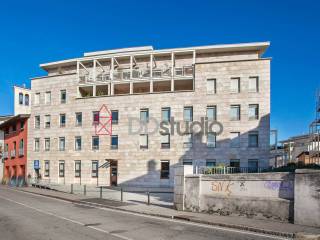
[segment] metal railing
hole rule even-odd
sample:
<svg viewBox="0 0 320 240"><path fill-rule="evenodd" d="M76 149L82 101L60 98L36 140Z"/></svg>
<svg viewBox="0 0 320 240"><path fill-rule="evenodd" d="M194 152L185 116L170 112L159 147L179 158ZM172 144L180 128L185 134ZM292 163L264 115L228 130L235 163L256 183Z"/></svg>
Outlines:
<svg viewBox="0 0 320 240"><path fill-rule="evenodd" d="M194 70L194 66L186 65L188 66L177 67L173 68L173 76L171 67L163 68L156 68L152 69L152 77L150 68L138 68L130 70L131 69L117 70L113 71L112 77L114 81L131 80L142 80L151 77L155 79L167 79L172 77L176 78L183 77L193 77ZM79 78L79 83L83 84L87 83L100 82L107 82L111 81L111 72L104 73L100 73L96 75L95 80L91 73L85 73L80 73Z"/></svg>
<svg viewBox="0 0 320 240"><path fill-rule="evenodd" d="M3 152L3 158L6 159L7 159L9 154L7 153L9 152Z"/></svg>
<svg viewBox="0 0 320 240"><path fill-rule="evenodd" d="M221 174L232 174L249 173L260 173L264 171L265 169L266 168L252 167L202 167L200 168L199 169L199 173L202 174L208 175Z"/></svg>
<svg viewBox="0 0 320 240"><path fill-rule="evenodd" d="M15 158L16 156L16 150L11 150L10 153L11 158Z"/></svg>
<svg viewBox="0 0 320 240"><path fill-rule="evenodd" d="M159 201L156 201L157 197L161 198L161 199L165 197L170 202L165 205L172 205L173 201L173 193L172 189L168 189L166 188L162 190L150 188L138 188L130 187L132 188L122 187L115 187L99 186L85 185L73 184L67 185L50 182L50 179L29 179L29 184L34 187L45 189L55 190L57 191L86 196L91 198L87 200L94 199L107 199L114 200L122 202L143 202L149 205L154 204L159 205Z"/></svg>
<svg viewBox="0 0 320 240"><path fill-rule="evenodd" d="M19 156L24 156L24 149L20 148L22 149L19 149L18 154L19 152Z"/></svg>

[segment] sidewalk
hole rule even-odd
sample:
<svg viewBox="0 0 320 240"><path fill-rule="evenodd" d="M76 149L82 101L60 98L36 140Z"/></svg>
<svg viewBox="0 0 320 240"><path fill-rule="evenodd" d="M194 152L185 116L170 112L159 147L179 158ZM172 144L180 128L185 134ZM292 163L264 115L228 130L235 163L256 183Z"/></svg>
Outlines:
<svg viewBox="0 0 320 240"><path fill-rule="evenodd" d="M297 233L304 233L312 235L316 235L320 234L320 228L316 228L292 224L273 221L260 220L234 216L219 216L200 213L184 212L178 211L166 206L148 205L144 203L136 202L122 202L113 200L96 198L91 198L81 195L65 193L57 191L42 189L31 187L27 187L25 188L16 188L16 190L32 193L55 198L72 202L76 204L86 204L94 206L115 209L121 211L136 213L167 218L174 219L183 220L192 222L237 229L269 234L279 236L291 238L297 236ZM311 239L317 239L316 237Z"/></svg>

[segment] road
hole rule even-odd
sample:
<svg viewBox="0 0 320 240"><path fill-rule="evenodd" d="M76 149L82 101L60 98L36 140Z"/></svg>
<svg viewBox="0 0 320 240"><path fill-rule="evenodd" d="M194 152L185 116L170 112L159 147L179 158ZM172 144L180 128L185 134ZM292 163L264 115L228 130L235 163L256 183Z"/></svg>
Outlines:
<svg viewBox="0 0 320 240"><path fill-rule="evenodd" d="M116 210L96 208L72 203L60 200L18 191L14 189L8 189L0 186L0 239L11 240L23 240L27 239L38 240L45 240L49 239L58 240L86 240L90 239L101 240L163 240L167 239L182 240L201 240L208 239L215 240L250 239L254 240L259 239L282 239L280 238L235 230L180 221L136 214L120 212Z"/></svg>

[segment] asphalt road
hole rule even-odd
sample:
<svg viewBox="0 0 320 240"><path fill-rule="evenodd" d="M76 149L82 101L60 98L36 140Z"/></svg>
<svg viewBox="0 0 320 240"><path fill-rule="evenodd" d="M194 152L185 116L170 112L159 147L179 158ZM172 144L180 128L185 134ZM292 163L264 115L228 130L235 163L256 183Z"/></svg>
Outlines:
<svg viewBox="0 0 320 240"><path fill-rule="evenodd" d="M254 240L259 239L281 239L281 238L217 227L209 226L174 220L146 216L130 213L125 213L109 209L102 209L85 206L50 198L27 193L20 192L13 189L7 189L0 186L0 239L9 240L23 240L27 239L38 240L85 240L89 239L106 240L163 240L167 239L182 240L201 240L208 239L215 240L250 239Z"/></svg>

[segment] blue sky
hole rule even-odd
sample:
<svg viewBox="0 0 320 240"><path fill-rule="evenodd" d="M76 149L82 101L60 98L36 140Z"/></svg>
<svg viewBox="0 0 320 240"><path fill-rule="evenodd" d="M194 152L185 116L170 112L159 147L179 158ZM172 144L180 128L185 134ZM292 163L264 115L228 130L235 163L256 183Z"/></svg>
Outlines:
<svg viewBox="0 0 320 240"><path fill-rule="evenodd" d="M28 1L2 1L0 9L0 67L0 115L13 113L13 106L12 85L25 83L30 87L30 77L39 76L45 73L38 67L41 63L81 56L83 52L133 46L152 45L156 48L168 48L215 44L263 41L271 41L271 46L265 56L273 58L271 68L272 77L271 90L271 126L279 130L280 139L296 134L307 133L308 125L313 119L315 115L315 91L320 85L320 76L319 72L320 60L320 1L260 1L256 0L222 1L191 1L187 0L179 1L110 1L52 0L42 1L30 0Z"/></svg>

